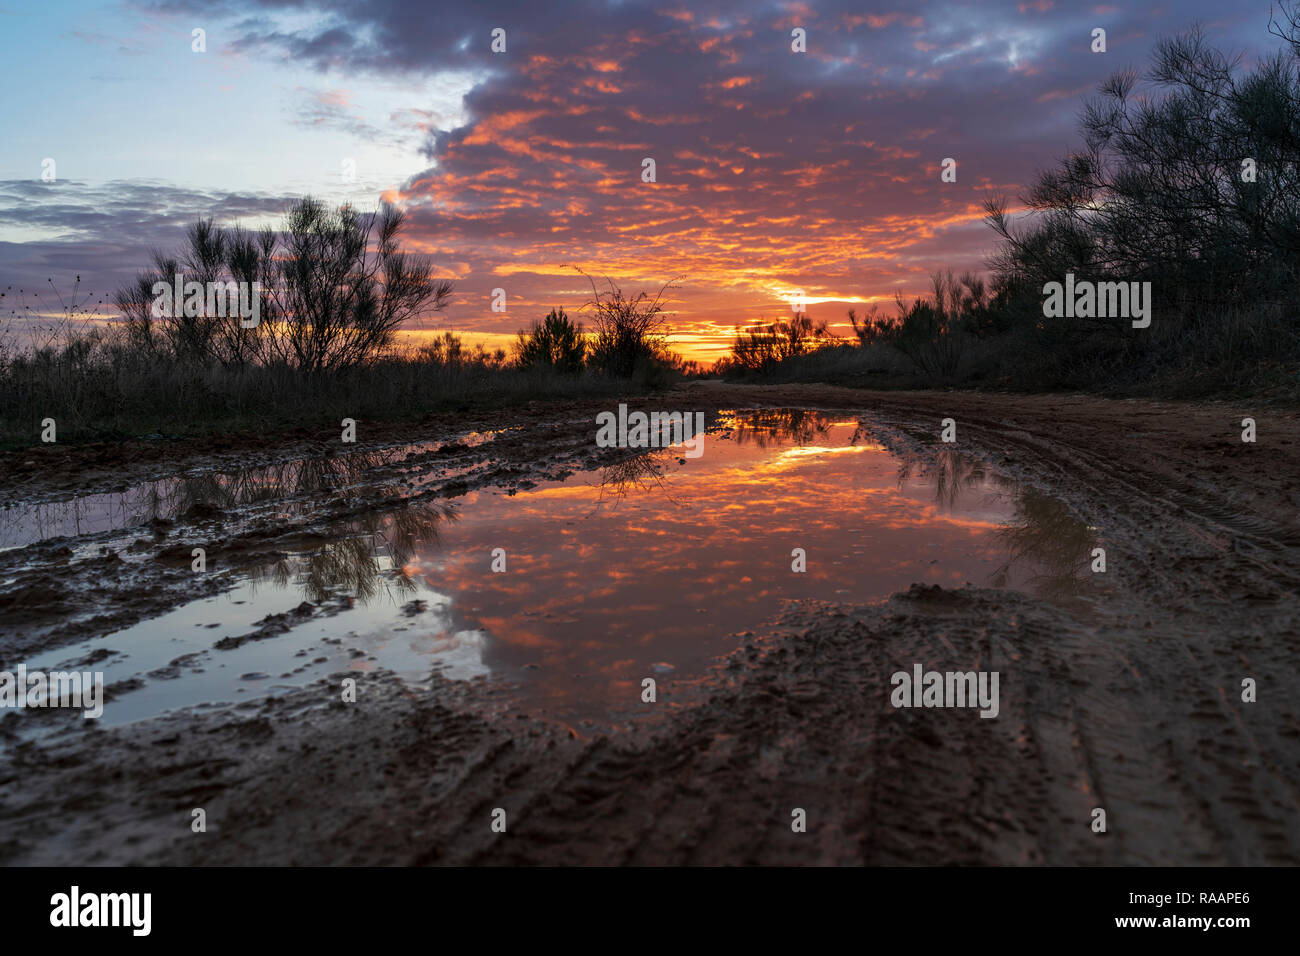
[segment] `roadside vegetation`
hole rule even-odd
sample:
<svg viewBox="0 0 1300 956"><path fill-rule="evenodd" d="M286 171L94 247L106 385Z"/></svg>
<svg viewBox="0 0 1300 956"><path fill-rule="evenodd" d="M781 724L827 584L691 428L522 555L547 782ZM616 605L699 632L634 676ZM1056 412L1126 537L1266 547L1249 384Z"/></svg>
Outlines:
<svg viewBox="0 0 1300 956"><path fill-rule="evenodd" d="M1145 74L1126 69L1107 79L1081 113L1079 147L1037 177L1015 213L1005 197L989 197L986 218L997 239L987 278L936 273L929 296L898 302L891 315L873 307L862 317L849 312L853 337L807 337L799 321L739 332L730 355L716 370L729 377L757 381L824 381L860 385L988 387L1182 397L1240 394L1300 395L1300 6L1285 4L1269 26L1285 46L1249 70L1208 43L1200 27L1158 44ZM1133 329L1127 318L1045 318L1044 284L1064 282L1067 274L1093 282L1151 283L1151 326Z"/></svg>
<svg viewBox="0 0 1300 956"><path fill-rule="evenodd" d="M150 268L113 298L121 320L110 324L75 291L30 349L0 348L0 443L21 446L38 442L44 420L54 419L59 441L279 430L338 425L342 418L401 421L431 412L502 406L533 400L625 395L662 387L680 379L691 368L667 349L661 296L627 295L611 281L592 290L593 331L587 332L559 307L519 335L512 352L467 346L459 335L447 331L418 346L400 344L399 329L444 308L452 295L452 283L434 278L429 260L402 252L398 241L406 218L389 206L369 215L304 199L288 210L283 229L250 232L199 221L188 232L186 249L177 254L155 253ZM180 273L188 282L259 284L259 322L248 327L239 314L155 315L155 287ZM3 303L17 315L12 289ZM44 302L28 314L49 316Z"/></svg>

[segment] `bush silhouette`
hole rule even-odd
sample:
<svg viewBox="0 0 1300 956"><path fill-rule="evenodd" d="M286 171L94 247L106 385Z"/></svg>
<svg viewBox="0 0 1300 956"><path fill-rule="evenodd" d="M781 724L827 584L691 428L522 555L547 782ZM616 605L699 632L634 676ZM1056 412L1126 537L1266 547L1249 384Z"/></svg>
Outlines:
<svg viewBox="0 0 1300 956"><path fill-rule="evenodd" d="M513 347L516 362L520 368L547 367L563 374L574 375L582 371L586 350L586 342L581 324L575 326L561 308L552 310L546 318L539 322L534 322L530 330L520 330Z"/></svg>
<svg viewBox="0 0 1300 956"><path fill-rule="evenodd" d="M291 205L282 232L266 229L253 233L214 225L211 219L199 221L187 231L188 248L177 257L154 252L152 269L118 292L116 302L138 347L153 352L164 350L180 358L230 367L281 362L309 372L350 368L372 360L393 342L396 330L407 320L446 307L453 287L449 281L433 279L430 260L399 251L398 236L406 221L406 214L387 204L373 214L362 214L346 204L333 211L309 196ZM154 284L162 281L170 285L178 272L185 281L261 283L259 325L244 329L238 315L153 316Z"/></svg>

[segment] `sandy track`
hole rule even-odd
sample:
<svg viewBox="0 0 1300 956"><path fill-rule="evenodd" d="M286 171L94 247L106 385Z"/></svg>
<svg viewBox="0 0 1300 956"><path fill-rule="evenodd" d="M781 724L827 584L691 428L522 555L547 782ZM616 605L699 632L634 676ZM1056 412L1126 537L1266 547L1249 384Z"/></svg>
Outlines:
<svg viewBox="0 0 1300 956"><path fill-rule="evenodd" d="M375 679L357 705L321 705L334 691L316 686L248 713L175 718L46 746L22 746L0 771L0 859L5 862L282 863L1177 863L1300 864L1300 611L1300 416L1289 410L950 393L873 393L817 386L740 387L695 385L644 407L808 406L866 411L892 438L924 450L945 416L957 419L960 446L1066 501L1105 537L1109 567L1104 585L1052 602L999 591L914 589L881 606L799 603L758 633L746 635L708 678L673 688L672 704L649 726L583 741L563 727L511 713L496 688L440 682L414 697L393 680ZM889 675L916 662L941 670L992 669L1002 673L1001 714L991 721L968 710L896 710L889 705ZM525 419L554 440L553 420L590 411L573 404L560 416L531 411ZM1259 442L1240 443L1240 419L1257 418ZM203 806L210 832L190 833L190 810ZM518 445L518 465L547 446L540 438ZM1259 682L1258 703L1239 699L1243 676ZM793 808L808 811L808 833L790 832ZM507 810L507 834L488 828L494 807ZM1095 806L1107 810L1108 833L1089 829Z"/></svg>

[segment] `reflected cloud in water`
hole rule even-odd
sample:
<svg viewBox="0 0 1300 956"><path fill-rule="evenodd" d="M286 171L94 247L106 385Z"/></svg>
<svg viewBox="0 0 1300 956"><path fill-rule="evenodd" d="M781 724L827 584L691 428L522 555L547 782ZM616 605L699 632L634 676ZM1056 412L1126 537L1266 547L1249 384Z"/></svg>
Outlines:
<svg viewBox="0 0 1300 956"><path fill-rule="evenodd" d="M874 440L871 423L853 415L795 409L728 412L706 442L704 456L684 463L674 449L657 450L510 495L480 488L448 502L394 501L389 510L339 523L326 544L283 556L244 576L230 603L211 599L111 637L105 643L146 647L181 628L216 627L209 639L245 632L277 613L293 621L289 633L209 654L232 674L272 670L276 653L312 657L327 648L317 667L299 666L295 681L319 676L322 668L389 668L416 682L438 665L450 676L494 675L515 683L519 702L568 719L604 720L637 711L642 677L697 675L734 646L732 635L771 619L789 599L876 602L917 582L955 587L969 583L1067 594L1080 587L1095 535L1052 498L1014 484L969 456L946 447L901 457ZM186 502L265 502L276 508L287 493L345 485L370 466L362 456L302 464L283 473L264 470L241 481L170 488L166 509L184 508ZM793 548L807 552L807 573L791 570ZM498 547L506 553L507 571L494 573L491 555ZM201 622L220 613L219 626Z"/></svg>

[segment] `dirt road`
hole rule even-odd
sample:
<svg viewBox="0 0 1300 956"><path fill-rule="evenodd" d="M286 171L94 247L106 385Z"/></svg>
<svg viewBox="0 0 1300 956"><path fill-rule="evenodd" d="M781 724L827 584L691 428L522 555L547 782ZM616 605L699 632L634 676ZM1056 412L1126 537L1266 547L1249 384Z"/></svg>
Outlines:
<svg viewBox="0 0 1300 956"><path fill-rule="evenodd" d="M634 405L650 408L812 407L860 412L885 440L937 455L941 419L954 419L959 445L1027 485L1049 491L1105 535L1105 582L1050 601L1002 590L913 588L880 605L803 602L746 636L708 677L679 685L657 720L586 739L567 727L512 712L506 693L489 683L435 680L426 694L378 674L355 704L338 701L337 687L317 684L249 711L187 714L115 729L58 734L45 743L17 743L7 716L0 727L11 738L0 771L0 862L225 864L852 863L883 864L1300 864L1300 413L1287 409L958 393L877 393L820 386L743 387L704 383ZM8 668L36 648L158 612L190 593L180 577L141 596L139 578L113 564L23 548L0 559L0 657ZM475 484L521 485L599 460L589 438L596 405L533 406L516 415L387 427L369 442L431 441L453 430L523 424L484 459L471 447L418 453L455 457ZM201 465L318 452L322 436L266 446L60 449L57 469L28 452L0 459L0 478L10 498L42 499ZM890 675L914 662L942 670L992 670L1001 673L1001 713L985 720L972 711L891 707ZM277 545L277 528L252 524L242 532L250 552ZM160 553L201 533L201 514L154 545ZM1242 418L1257 420L1257 442L1242 443ZM204 808L208 832L192 832L193 809ZM495 809L505 810L506 833L491 830ZM806 813L806 833L792 830L795 810ZM1245 679L1255 682L1256 700L1243 701ZM1106 832L1094 832L1097 809L1105 812Z"/></svg>

